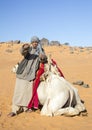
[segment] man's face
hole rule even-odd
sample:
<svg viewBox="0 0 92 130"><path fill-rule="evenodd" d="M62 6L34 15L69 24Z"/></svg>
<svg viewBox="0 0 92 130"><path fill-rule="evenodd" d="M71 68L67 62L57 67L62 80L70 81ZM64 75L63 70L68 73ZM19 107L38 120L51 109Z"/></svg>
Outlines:
<svg viewBox="0 0 92 130"><path fill-rule="evenodd" d="M35 41L33 42L32 43L33 48L37 48L38 44L39 43Z"/></svg>

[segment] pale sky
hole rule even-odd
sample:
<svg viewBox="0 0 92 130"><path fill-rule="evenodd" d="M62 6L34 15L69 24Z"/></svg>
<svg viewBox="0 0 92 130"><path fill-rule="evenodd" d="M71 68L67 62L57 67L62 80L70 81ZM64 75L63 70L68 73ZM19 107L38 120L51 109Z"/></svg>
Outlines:
<svg viewBox="0 0 92 130"><path fill-rule="evenodd" d="M42 39L43 37L48 39L50 41L54 40L59 42L62 43L68 42L70 45L75 46L92 46L92 0L0 0L0 42L3 42L13 40L20 40L24 42L30 42L31 37L35 35Z"/></svg>

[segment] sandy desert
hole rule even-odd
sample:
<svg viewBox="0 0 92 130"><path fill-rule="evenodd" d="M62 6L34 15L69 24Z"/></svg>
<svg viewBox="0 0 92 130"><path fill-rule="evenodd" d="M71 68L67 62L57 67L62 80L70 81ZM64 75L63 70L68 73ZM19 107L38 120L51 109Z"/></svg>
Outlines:
<svg viewBox="0 0 92 130"><path fill-rule="evenodd" d="M47 55L51 54L53 59L57 62L57 64L62 71L66 79L71 83L81 80L90 87L85 87L81 85L74 85L78 90L79 94L81 98L84 102L88 114L87 116L83 116L81 115L72 117L60 116L50 117L42 116L40 115L40 111L38 110L35 112L29 113L25 113L25 112L18 115L10 118L6 115L10 112L11 112L12 99L15 85L15 81L16 75L12 72L12 68L17 62L21 61L23 57L21 55L19 51L19 50L22 45L20 44L11 44L3 43L5 44L0 44L0 130L87 130L91 130L92 128L92 76L91 78L92 70L92 47L73 47L64 45L58 46L45 46L43 47Z"/></svg>

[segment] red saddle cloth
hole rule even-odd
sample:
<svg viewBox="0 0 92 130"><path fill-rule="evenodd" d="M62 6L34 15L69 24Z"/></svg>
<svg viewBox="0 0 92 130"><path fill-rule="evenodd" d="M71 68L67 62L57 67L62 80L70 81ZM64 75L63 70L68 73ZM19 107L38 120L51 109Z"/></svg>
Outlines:
<svg viewBox="0 0 92 130"><path fill-rule="evenodd" d="M64 75L60 69L57 65L57 64L52 58L52 64L57 66L57 68L60 73L61 77L64 77Z"/></svg>
<svg viewBox="0 0 92 130"><path fill-rule="evenodd" d="M37 71L36 78L33 83L33 93L32 98L29 103L28 106L29 109L33 107L34 108L38 109L39 103L37 91L37 89L39 85L40 81L40 77L44 72L44 64L42 63L40 63L39 70Z"/></svg>
<svg viewBox="0 0 92 130"><path fill-rule="evenodd" d="M32 97L28 105L28 109L29 109L33 108L38 109L39 103L37 91L37 89L39 85L40 81L40 77L44 72L44 64L42 63L40 63L39 70L37 71L36 78L33 83L33 92ZM63 78L64 76L60 69L59 68L58 66L57 68L60 73ZM57 65L55 61L52 59L52 63L53 65Z"/></svg>

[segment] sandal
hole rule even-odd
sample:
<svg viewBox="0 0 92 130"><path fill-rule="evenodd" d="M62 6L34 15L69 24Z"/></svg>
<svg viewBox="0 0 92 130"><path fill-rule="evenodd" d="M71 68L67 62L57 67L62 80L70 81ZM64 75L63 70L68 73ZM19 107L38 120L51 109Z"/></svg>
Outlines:
<svg viewBox="0 0 92 130"><path fill-rule="evenodd" d="M16 115L16 113L12 112L11 112L6 116L11 117L12 117Z"/></svg>

